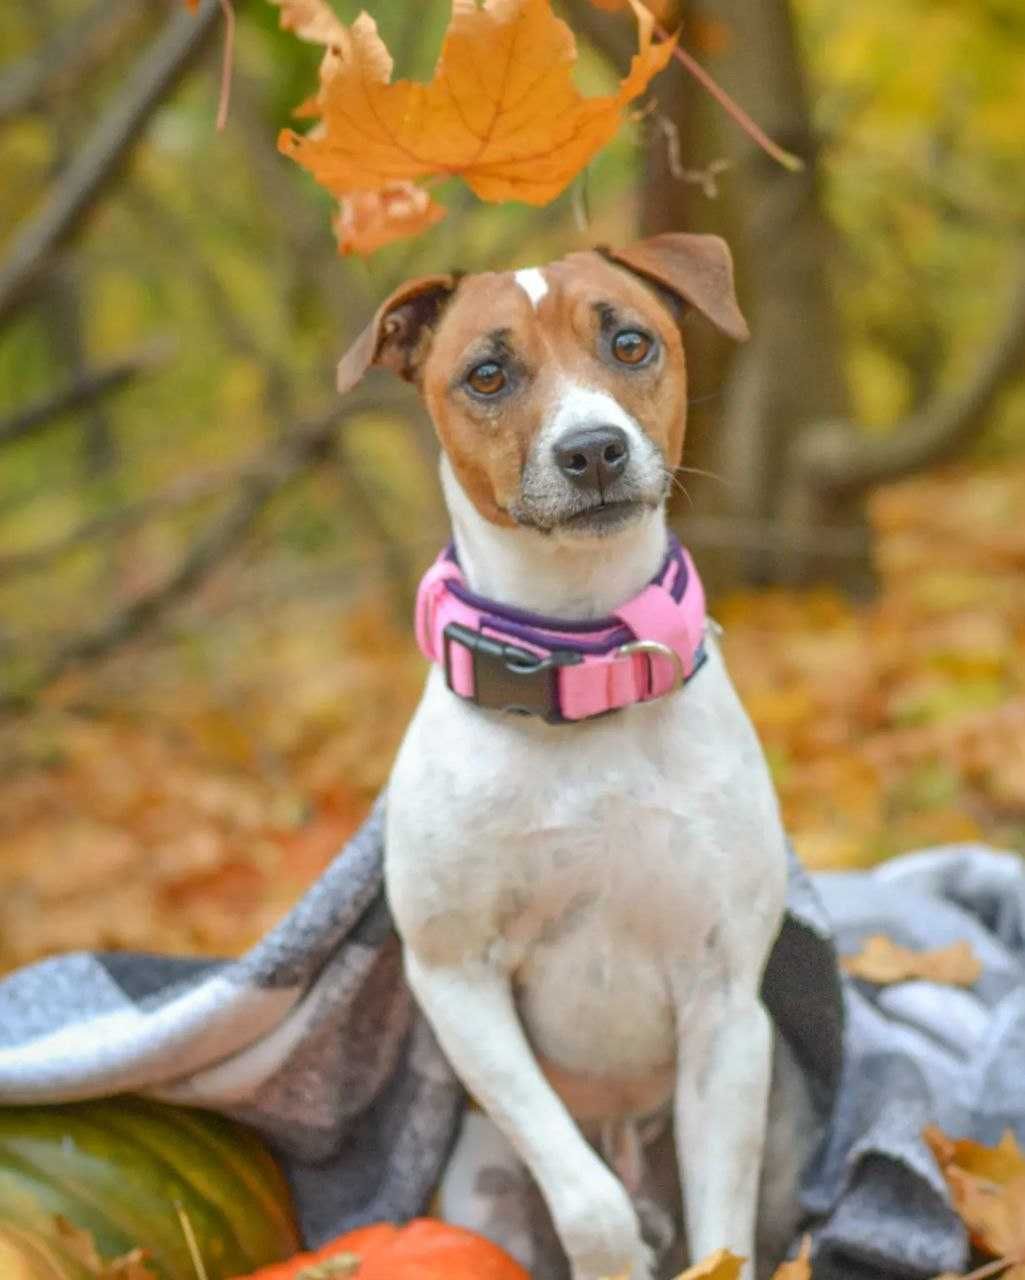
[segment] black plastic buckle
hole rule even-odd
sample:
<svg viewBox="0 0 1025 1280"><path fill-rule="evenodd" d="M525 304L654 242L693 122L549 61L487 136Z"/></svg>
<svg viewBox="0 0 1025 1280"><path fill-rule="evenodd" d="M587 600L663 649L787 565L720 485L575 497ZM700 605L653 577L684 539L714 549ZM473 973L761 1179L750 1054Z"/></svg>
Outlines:
<svg viewBox="0 0 1025 1280"><path fill-rule="evenodd" d="M568 723L560 710L558 668L580 664L583 660L579 653L557 650L545 657L511 644L497 640L457 623L449 623L444 630L444 672L449 689L465 698L452 684L450 649L453 641L462 645L471 655L474 685L474 694L466 699L481 707L539 717L551 724Z"/></svg>

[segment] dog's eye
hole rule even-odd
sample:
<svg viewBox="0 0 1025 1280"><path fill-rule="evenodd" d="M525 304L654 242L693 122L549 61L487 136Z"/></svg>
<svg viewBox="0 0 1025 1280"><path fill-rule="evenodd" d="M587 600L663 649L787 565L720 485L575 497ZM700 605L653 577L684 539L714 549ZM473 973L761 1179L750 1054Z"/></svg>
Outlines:
<svg viewBox="0 0 1025 1280"><path fill-rule="evenodd" d="M653 341L650 337L636 330L623 330L616 334L612 343L612 351L617 360L628 365L638 365L644 361L652 349Z"/></svg>
<svg viewBox="0 0 1025 1280"><path fill-rule="evenodd" d="M477 366L467 375L467 382L472 389L479 394L486 396L495 395L505 387L507 380L505 373L500 365L492 361L488 361Z"/></svg>

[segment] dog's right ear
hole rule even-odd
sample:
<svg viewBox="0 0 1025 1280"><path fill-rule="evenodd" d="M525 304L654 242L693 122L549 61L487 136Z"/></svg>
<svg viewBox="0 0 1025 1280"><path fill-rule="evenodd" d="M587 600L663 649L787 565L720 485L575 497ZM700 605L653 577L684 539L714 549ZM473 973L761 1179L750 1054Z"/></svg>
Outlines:
<svg viewBox="0 0 1025 1280"><path fill-rule="evenodd" d="M716 235L683 233L663 233L618 249L600 248L599 252L609 261L627 269L677 300L695 307L725 334L738 341L746 341L750 335L736 298L732 257L726 242Z"/></svg>
<svg viewBox="0 0 1025 1280"><path fill-rule="evenodd" d="M407 282L392 293L379 308L373 320L349 348L337 366L337 389L343 394L356 385L371 365L380 365L391 369L407 381L415 382L428 348L433 329L458 285L458 276L446 274L418 278Z"/></svg>

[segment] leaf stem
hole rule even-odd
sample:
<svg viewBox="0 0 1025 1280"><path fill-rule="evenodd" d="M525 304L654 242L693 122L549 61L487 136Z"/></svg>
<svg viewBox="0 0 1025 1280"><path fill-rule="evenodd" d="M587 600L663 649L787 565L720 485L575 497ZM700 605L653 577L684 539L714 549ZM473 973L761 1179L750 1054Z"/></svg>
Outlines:
<svg viewBox="0 0 1025 1280"><path fill-rule="evenodd" d="M693 56L676 43L672 52L677 61L692 75L749 137L784 168L791 172L800 172L806 167L800 156L786 150L773 141L736 101L722 88ZM652 14L655 31L662 40L673 38Z"/></svg>
<svg viewBox="0 0 1025 1280"><path fill-rule="evenodd" d="M221 78L216 125L217 131L223 131L227 123L232 81L236 20L232 0L220 0L225 26L221 73Z"/></svg>

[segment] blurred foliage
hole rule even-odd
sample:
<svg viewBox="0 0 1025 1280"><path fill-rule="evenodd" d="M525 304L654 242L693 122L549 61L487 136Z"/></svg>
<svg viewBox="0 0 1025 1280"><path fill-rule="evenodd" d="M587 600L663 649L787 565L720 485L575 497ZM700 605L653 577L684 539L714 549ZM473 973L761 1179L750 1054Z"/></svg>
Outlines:
<svg viewBox="0 0 1025 1280"><path fill-rule="evenodd" d="M407 390L375 377L357 411L335 403L332 366L382 296L408 274L526 264L631 232L646 143L661 133L642 112L568 193L545 210L485 206L451 183L438 189L450 217L415 243L391 247L365 261L339 260L331 243L329 200L273 147L277 131L312 85L318 53L276 29L276 11L257 1L241 6L231 118L223 135L213 131L220 53L215 46L159 113L132 158L24 312L0 334L0 421L90 369L166 339L159 365L98 405L0 450L0 687L28 687L52 648L159 588L193 541L244 489L252 464L308 417L338 412L337 441L274 496L245 542L147 633L93 667L69 673L0 728L0 968L56 948L91 945L234 951L263 932L340 845L382 782L423 676L406 617L412 584L445 535L430 429ZM955 470L879 492L872 507L883 590L875 603L857 608L827 589L797 594L744 592L718 603L734 673L766 743L797 846L813 865L856 865L934 840L978 836L1025 848L1025 543L1025 385L1005 397L974 457ZM852 395L870 431L919 403L934 378L954 379L991 327L1003 292L1008 244L1025 227L1025 13L1016 0L795 0L822 151L823 194L835 234L834 281L847 337ZM139 53L178 6L177 0L109 0L104 28L32 109L0 122L0 254L120 92ZM0 7L1 80L89 6L88 0L10 0ZM401 73L429 73L448 11L446 0L373 5ZM618 71L585 46L578 80L591 93L611 90ZM77 539L75 530L107 520L104 536ZM358 0L336 0L342 18L354 17Z"/></svg>
<svg viewBox="0 0 1025 1280"><path fill-rule="evenodd" d="M861 421L879 430L919 404L937 377L953 380L985 340L1006 285L1008 247L1025 230L1025 116L1025 8L1015 0L862 0L855 6L831 0L794 0L813 89L814 122L823 140L822 160L826 209L836 231L835 278L848 340L850 385ZM1025 384L1004 399L980 451L991 458L1019 452L1025 445Z"/></svg>
<svg viewBox="0 0 1025 1280"><path fill-rule="evenodd" d="M0 732L0 970L52 951L86 946L233 952L255 941L322 869L362 818L382 783L420 691L423 667L407 627L370 585L347 597L328 582L320 592L279 579L242 598L235 572L225 568L181 621L181 631L134 647L63 683L31 717ZM876 601L858 608L827 588L809 592L742 592L718 602L730 669L765 745L797 849L810 867L857 866L933 842L980 839L1025 851L1025 536L1025 463L1009 469L959 469L908 482L879 495L872 507L883 587Z"/></svg>

